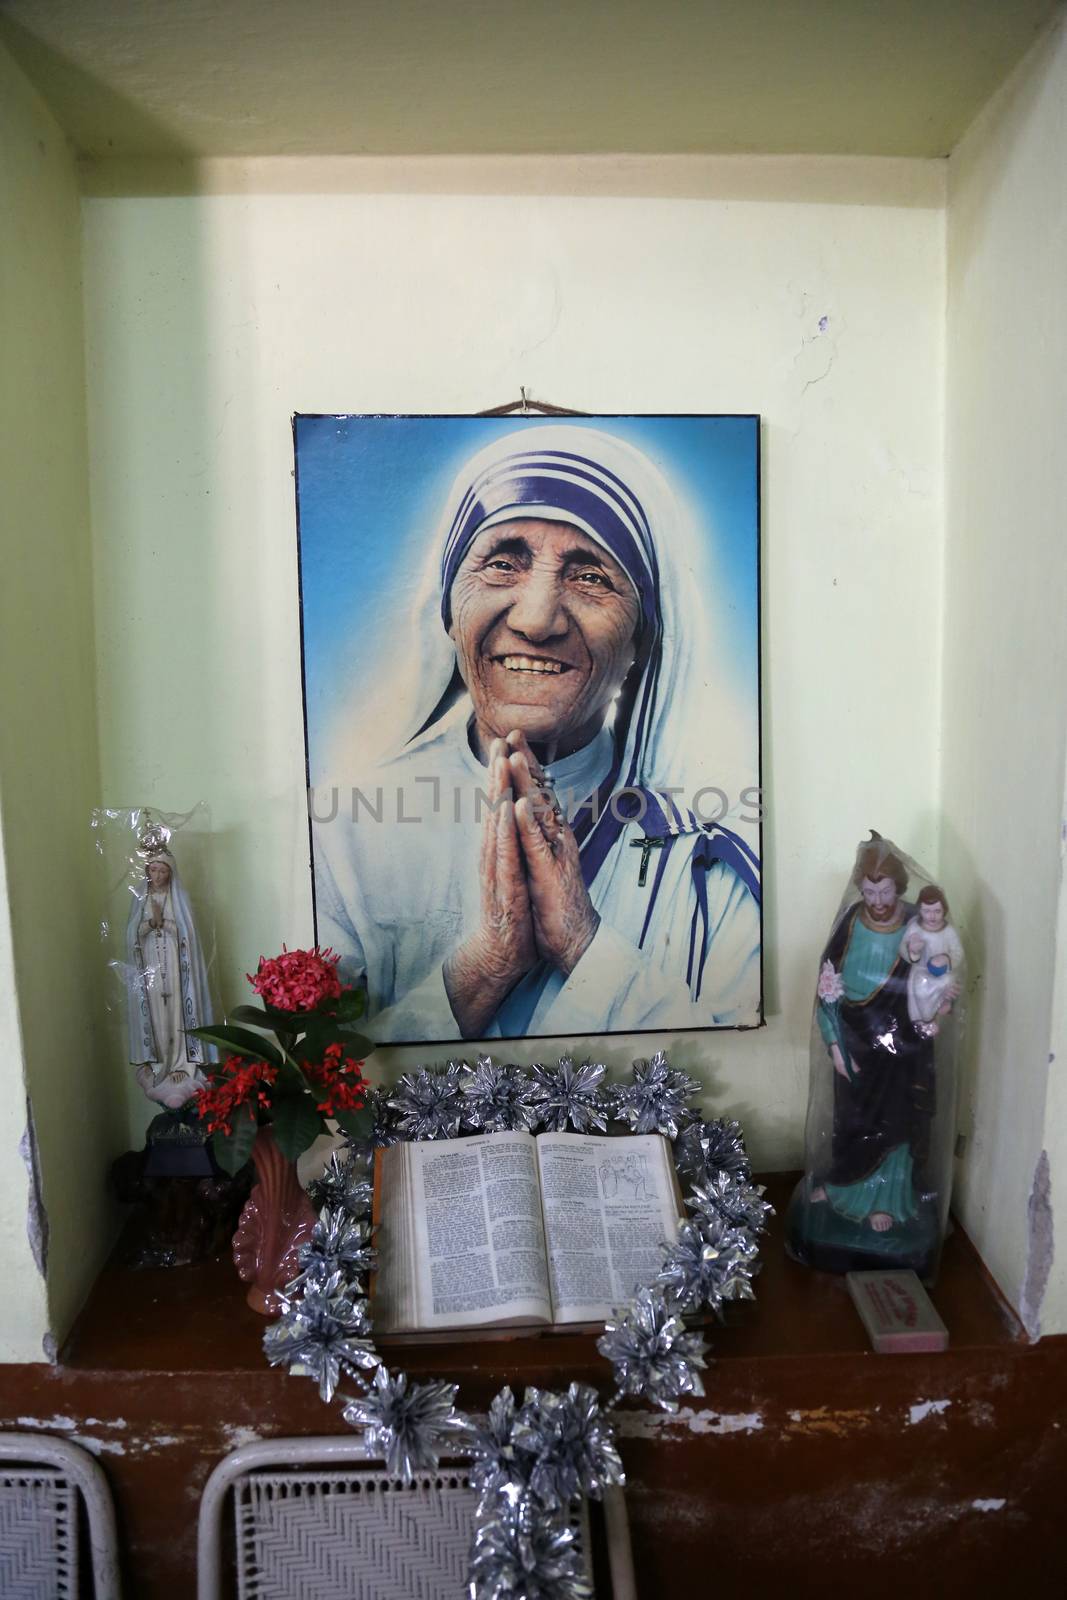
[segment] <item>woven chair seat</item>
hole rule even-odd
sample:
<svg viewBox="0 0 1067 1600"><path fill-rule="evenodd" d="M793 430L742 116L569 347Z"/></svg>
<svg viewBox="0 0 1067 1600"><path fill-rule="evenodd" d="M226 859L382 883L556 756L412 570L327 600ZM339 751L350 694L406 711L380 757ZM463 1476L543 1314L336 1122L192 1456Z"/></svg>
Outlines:
<svg viewBox="0 0 1067 1600"><path fill-rule="evenodd" d="M235 1485L234 1508L237 1542L238 1592L242 1600L461 1600L465 1596L476 1496L464 1474L421 1474L407 1487L380 1471L358 1471L259 1472Z"/></svg>
<svg viewBox="0 0 1067 1600"><path fill-rule="evenodd" d="M66 1475L57 1469L4 1467L0 1468L0 1594L7 1600L76 1600L78 1593L77 1523L77 1491Z"/></svg>
<svg viewBox="0 0 1067 1600"><path fill-rule="evenodd" d="M217 1465L203 1491L199 1526L199 1600L224 1600L235 1591L240 1600L467 1600L470 1553L477 1500L464 1462L418 1474L409 1486L398 1481L354 1439L339 1437L273 1439L239 1447ZM598 1593L606 1600L636 1600L622 1492L610 1490L603 1506L611 1581ZM583 1501L574 1510L572 1523L591 1583L591 1542L588 1508ZM228 1519L235 1535L235 1558L231 1576L224 1555L224 1528Z"/></svg>
<svg viewBox="0 0 1067 1600"><path fill-rule="evenodd" d="M0 1431L0 1597L4 1600L77 1600L91 1592L95 1600L117 1600L119 1593L118 1556L114 1512L107 1482L98 1464L86 1450L71 1442L43 1433Z"/></svg>

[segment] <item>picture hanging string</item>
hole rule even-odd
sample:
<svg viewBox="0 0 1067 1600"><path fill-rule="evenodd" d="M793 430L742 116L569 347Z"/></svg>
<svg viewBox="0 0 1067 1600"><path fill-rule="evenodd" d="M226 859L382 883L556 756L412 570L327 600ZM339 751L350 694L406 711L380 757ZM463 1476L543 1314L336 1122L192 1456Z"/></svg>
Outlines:
<svg viewBox="0 0 1067 1600"><path fill-rule="evenodd" d="M563 416L587 416L591 413L546 402L538 402L530 399L525 386L520 386L520 399L482 410L477 415L489 417L510 415L516 413L524 416L532 414Z"/></svg>

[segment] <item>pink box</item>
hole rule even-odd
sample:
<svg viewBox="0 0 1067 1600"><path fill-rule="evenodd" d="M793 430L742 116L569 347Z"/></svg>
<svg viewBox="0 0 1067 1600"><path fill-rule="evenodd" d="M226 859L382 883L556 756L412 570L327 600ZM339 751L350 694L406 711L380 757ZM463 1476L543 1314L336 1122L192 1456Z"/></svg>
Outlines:
<svg viewBox="0 0 1067 1600"><path fill-rule="evenodd" d="M846 1275L847 1285L876 1353L921 1353L942 1351L948 1347L948 1332L914 1270L892 1271L852 1271Z"/></svg>

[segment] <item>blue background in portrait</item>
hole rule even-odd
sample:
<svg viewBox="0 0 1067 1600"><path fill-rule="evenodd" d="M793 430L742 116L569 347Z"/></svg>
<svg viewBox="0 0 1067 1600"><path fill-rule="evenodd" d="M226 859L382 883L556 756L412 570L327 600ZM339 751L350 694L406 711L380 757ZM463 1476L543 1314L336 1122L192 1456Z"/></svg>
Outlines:
<svg viewBox="0 0 1067 1600"><path fill-rule="evenodd" d="M484 445L511 432L559 422L612 432L644 452L658 465L706 542L718 587L708 598L708 624L723 641L730 693L752 710L753 772L757 767L759 566L758 417L622 417L568 418L299 416L295 418L302 617L310 782L319 780L329 730L341 705L351 706L353 686L374 682L375 668L401 620L409 619L412 594L420 580L453 480L465 461Z"/></svg>

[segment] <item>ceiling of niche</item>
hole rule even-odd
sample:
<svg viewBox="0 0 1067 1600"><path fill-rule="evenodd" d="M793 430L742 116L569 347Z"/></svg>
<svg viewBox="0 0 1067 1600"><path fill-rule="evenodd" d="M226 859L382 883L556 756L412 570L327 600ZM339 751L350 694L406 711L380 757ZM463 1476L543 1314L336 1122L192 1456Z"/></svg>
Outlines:
<svg viewBox="0 0 1067 1600"><path fill-rule="evenodd" d="M934 157L946 154L1058 7L1061 0L0 0L0 35L80 151L91 156L163 156L619 152L828 153Z"/></svg>

